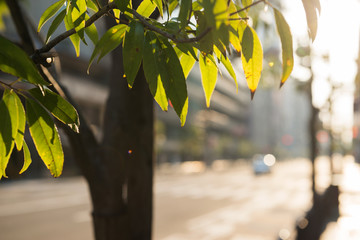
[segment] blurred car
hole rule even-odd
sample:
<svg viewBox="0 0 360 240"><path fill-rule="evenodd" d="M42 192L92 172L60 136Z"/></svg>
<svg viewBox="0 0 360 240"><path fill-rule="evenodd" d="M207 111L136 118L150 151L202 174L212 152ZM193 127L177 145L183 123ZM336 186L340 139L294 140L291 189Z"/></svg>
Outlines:
<svg viewBox="0 0 360 240"><path fill-rule="evenodd" d="M271 171L271 167L275 164L276 160L276 158L271 154L261 155L263 154L255 154L252 160L252 164L253 170L256 175L268 173L272 172Z"/></svg>

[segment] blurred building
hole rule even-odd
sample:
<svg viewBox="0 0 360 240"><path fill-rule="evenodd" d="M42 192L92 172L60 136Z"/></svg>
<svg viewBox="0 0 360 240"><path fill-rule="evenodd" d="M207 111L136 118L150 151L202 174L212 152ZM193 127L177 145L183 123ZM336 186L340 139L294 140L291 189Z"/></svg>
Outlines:
<svg viewBox="0 0 360 240"><path fill-rule="evenodd" d="M308 156L308 120L310 115L309 108L309 100L306 94L297 90L297 84L295 80L290 78L280 90L272 88L258 88L256 95L257 95L250 106L251 130L251 139L259 151L264 154L271 153L278 157L284 158L297 157L304 157Z"/></svg>

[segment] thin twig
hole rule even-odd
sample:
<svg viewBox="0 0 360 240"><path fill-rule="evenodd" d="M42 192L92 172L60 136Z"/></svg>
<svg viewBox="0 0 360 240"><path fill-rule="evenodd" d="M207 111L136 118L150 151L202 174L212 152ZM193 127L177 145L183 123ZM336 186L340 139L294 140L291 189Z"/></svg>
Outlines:
<svg viewBox="0 0 360 240"><path fill-rule="evenodd" d="M114 20L127 25L129 24L129 21L125 20L121 18L116 17L114 14L114 13L109 12L108 16L109 16L114 19Z"/></svg>
<svg viewBox="0 0 360 240"><path fill-rule="evenodd" d="M132 14L137 18L138 18L143 25L148 29L158 33L171 40L176 43L187 43L196 42L200 40L207 34L211 31L211 28L210 27L206 29L196 37L192 38L176 38L176 35L166 32L154 26L147 21L146 20L145 18L134 10L132 10Z"/></svg>
<svg viewBox="0 0 360 240"><path fill-rule="evenodd" d="M231 13L230 12L230 16L231 16L246 10L262 2L266 2L266 0L259 0L255 2L254 2L251 4L235 12Z"/></svg>
<svg viewBox="0 0 360 240"><path fill-rule="evenodd" d="M101 9L102 8L98 0L95 0L98 8Z"/></svg>
<svg viewBox="0 0 360 240"><path fill-rule="evenodd" d="M238 18L232 18L226 19L230 21L244 20L249 20L249 18L247 17L244 18L240 17Z"/></svg>

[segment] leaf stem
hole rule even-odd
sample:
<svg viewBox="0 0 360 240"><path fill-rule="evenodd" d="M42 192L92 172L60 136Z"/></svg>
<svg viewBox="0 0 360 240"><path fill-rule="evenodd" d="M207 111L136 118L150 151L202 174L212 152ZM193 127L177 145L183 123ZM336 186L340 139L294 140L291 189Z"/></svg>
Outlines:
<svg viewBox="0 0 360 240"><path fill-rule="evenodd" d="M101 9L102 8L101 5L98 0L95 0L98 8Z"/></svg>
<svg viewBox="0 0 360 240"><path fill-rule="evenodd" d="M231 13L230 12L230 16L231 16L246 10L262 2L267 2L267 0L259 0L255 2L254 2L251 4L235 12Z"/></svg>

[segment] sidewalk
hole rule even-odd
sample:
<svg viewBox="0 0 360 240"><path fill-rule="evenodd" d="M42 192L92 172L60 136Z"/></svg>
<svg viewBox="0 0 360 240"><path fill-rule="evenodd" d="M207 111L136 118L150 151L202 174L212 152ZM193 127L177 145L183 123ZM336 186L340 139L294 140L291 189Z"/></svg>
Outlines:
<svg viewBox="0 0 360 240"><path fill-rule="evenodd" d="M343 174L342 179L340 182L340 193L339 200L340 204L339 209L340 215L336 222L330 222L327 226L320 239L321 240L360 240L360 165L355 163L354 163L353 159L346 159L344 162Z"/></svg>

